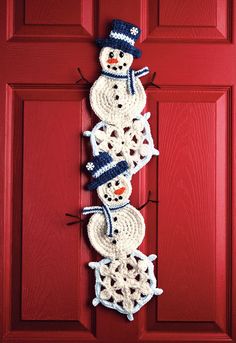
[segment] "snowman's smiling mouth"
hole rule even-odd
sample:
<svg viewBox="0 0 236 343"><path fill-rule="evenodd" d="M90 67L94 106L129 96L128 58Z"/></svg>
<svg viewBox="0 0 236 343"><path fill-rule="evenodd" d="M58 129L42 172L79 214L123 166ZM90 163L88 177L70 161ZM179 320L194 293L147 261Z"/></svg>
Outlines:
<svg viewBox="0 0 236 343"><path fill-rule="evenodd" d="M105 194L104 197L106 199L110 202L115 200L117 203L120 199L121 200L124 198L120 195L119 197L111 198L112 197L107 195L109 194Z"/></svg>
<svg viewBox="0 0 236 343"><path fill-rule="evenodd" d="M117 60L117 62L108 62L110 60L106 60L108 61L106 62L110 64L107 65L108 70L109 69L111 68L116 71L117 69L122 70L124 66L125 68L127 65L127 63L123 63L123 67L122 65L118 65L116 64L120 61ZM113 63L115 63L115 66L112 66Z"/></svg>

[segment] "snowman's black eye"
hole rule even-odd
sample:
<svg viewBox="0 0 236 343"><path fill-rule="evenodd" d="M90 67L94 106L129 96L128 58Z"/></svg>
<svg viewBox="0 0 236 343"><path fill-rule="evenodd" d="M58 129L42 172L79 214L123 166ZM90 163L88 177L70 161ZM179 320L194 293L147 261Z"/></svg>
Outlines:
<svg viewBox="0 0 236 343"><path fill-rule="evenodd" d="M110 181L107 185L107 186L109 189L112 185Z"/></svg>
<svg viewBox="0 0 236 343"><path fill-rule="evenodd" d="M114 57L114 53L112 52L110 52L109 55L110 58L113 58Z"/></svg>
<svg viewBox="0 0 236 343"><path fill-rule="evenodd" d="M124 55L125 54L121 51L119 54L120 57L122 58Z"/></svg>
<svg viewBox="0 0 236 343"><path fill-rule="evenodd" d="M121 183L118 181L116 181L115 184L117 186Z"/></svg>

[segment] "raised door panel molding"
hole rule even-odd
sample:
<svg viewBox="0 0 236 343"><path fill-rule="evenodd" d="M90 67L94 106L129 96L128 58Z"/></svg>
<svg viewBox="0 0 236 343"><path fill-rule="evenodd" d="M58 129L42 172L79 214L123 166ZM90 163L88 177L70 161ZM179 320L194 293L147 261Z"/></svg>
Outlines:
<svg viewBox="0 0 236 343"><path fill-rule="evenodd" d="M96 10L97 2L94 0L73 0L69 1L63 0L51 0L47 1L41 0L7 0L7 40L14 41L46 41L50 40L55 41L81 41L94 39L96 28L97 19L96 18Z"/></svg>
<svg viewBox="0 0 236 343"><path fill-rule="evenodd" d="M93 275L88 271L87 263L95 258L93 251L88 247L85 234L79 224L69 228L66 224L65 212L78 213L79 209L91 203L90 193L83 190L87 181L80 168L86 161L85 146L81 139L81 132L89 128L91 124L87 98L89 90L71 85L22 85L7 85L7 95L8 103L6 115L7 127L6 148L8 159L6 167L6 240L5 261L10 264L5 269L5 305L6 340L17 339L34 336L34 331L51 332L49 336L55 339L62 330L62 338L94 340L96 331L94 326L95 310L90 302L94 296Z"/></svg>
<svg viewBox="0 0 236 343"><path fill-rule="evenodd" d="M231 237L231 202L230 198L231 180L230 168L231 164L231 87L191 86L162 86L161 90L147 89L148 99L147 108L151 113L151 124L153 136L160 153L158 159L152 159L146 168L143 187L154 190L152 197L159 200L159 205L149 205L145 210L145 219L147 228L146 241L146 254L157 253L158 257L157 269L158 277L158 287L162 287L165 293L146 306L146 311L140 314L142 326L141 341L152 339L157 341L172 340L180 342L185 340L192 341L199 337L199 341L210 339L214 341L231 341L230 330L232 318L230 298L231 280L231 256L229 256Z"/></svg>
<svg viewBox="0 0 236 343"><path fill-rule="evenodd" d="M232 6L230 0L196 0L192 1L186 0L141 0L141 26L144 28L141 36L141 42L162 41L195 42L231 42L231 26Z"/></svg>

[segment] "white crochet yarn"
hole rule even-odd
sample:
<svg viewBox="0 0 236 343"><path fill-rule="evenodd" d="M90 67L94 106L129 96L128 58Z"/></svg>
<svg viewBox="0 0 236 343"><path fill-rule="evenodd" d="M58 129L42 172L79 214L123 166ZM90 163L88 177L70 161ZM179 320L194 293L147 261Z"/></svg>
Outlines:
<svg viewBox="0 0 236 343"><path fill-rule="evenodd" d="M126 160L129 165L131 175L137 173L142 167L148 163L153 155L158 155L159 151L155 149L148 121L151 113L146 113L143 115L138 115L129 123L124 127L115 126L100 122L94 127L92 131L88 131L84 132L84 135L90 137L90 139L93 151L93 155L97 155L101 152L104 151L109 153L115 161Z"/></svg>
<svg viewBox="0 0 236 343"><path fill-rule="evenodd" d="M132 45L136 44L135 43L135 40L131 39L131 38L124 34L113 31L111 31L110 36L112 38L119 39L127 42ZM131 34L133 34L132 32Z"/></svg>
<svg viewBox="0 0 236 343"><path fill-rule="evenodd" d="M133 95L129 93L128 84L127 80L108 77L102 74L94 83L90 91L90 100L91 106L96 115L104 122L120 127L124 127L127 123L131 121L134 116L141 113L146 103L146 94L141 82L138 77L135 77L135 87L136 91ZM119 57L120 50L116 50L106 47L101 50L100 56L100 60L103 70L114 74L127 73L128 70L133 60L132 54L124 53L123 58ZM114 52L113 60L117 61L117 63L108 64L110 52ZM118 69L122 66L122 70ZM112 69L117 67L117 70Z"/></svg>
<svg viewBox="0 0 236 343"><path fill-rule="evenodd" d="M88 162L86 165L86 169L89 171L92 171L94 168L94 164L92 162Z"/></svg>
<svg viewBox="0 0 236 343"><path fill-rule="evenodd" d="M90 262L89 265L92 269L95 269L95 278L96 276L95 290L96 298L92 299L94 307L100 303L107 307L118 311L121 313L127 315L128 320L133 320L133 314L135 313L155 295L159 295L163 293L163 289L157 288L157 282L154 273L154 267L152 261L156 259L156 255L150 255L148 257L139 251L135 251L130 255L121 260L116 260L104 259L99 262Z"/></svg>
<svg viewBox="0 0 236 343"><path fill-rule="evenodd" d="M124 204L128 201L132 191L132 188L130 180L125 176L124 175L120 175L105 184L102 185L97 188L97 192L98 196L102 202L102 203L107 205L110 207L118 206L122 206Z"/></svg>
<svg viewBox="0 0 236 343"><path fill-rule="evenodd" d="M137 27L133 27L130 29L130 33L135 36L137 35L139 31Z"/></svg>
<svg viewBox="0 0 236 343"><path fill-rule="evenodd" d="M111 72L115 74L124 73L128 71L131 66L133 62L133 56L118 49L114 49L109 47L106 47L102 48L99 55L99 59L102 69L106 71ZM110 58L113 58L113 63L109 63L109 61L111 62ZM113 54L113 57L110 56L110 54ZM117 62L114 62L116 58ZM114 68L115 66L116 70L112 68ZM123 67L121 68L118 67Z"/></svg>
<svg viewBox="0 0 236 343"><path fill-rule="evenodd" d="M106 234L107 230L106 222L104 214L98 213L92 215L87 226L88 234L89 239L91 244L97 252L99 252L102 256L112 258L110 259L121 258L121 259L126 255L132 253L142 243L145 233L145 225L143 217L137 209L130 205L129 205L112 213L114 224L113 222L114 230L114 234L111 238Z"/></svg>

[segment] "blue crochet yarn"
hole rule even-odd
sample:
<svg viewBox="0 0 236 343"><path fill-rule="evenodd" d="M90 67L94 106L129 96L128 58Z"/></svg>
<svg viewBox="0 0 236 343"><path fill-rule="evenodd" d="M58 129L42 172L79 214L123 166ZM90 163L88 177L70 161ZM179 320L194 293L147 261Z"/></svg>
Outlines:
<svg viewBox="0 0 236 343"><path fill-rule="evenodd" d="M130 94L134 95L136 91L135 84L135 77L139 77L139 78L149 73L149 68L147 67L145 67L137 71L135 71L131 69L128 70L127 74L116 74L108 72L104 70L103 70L101 74L106 76L107 77L115 79L127 79L128 86L128 90Z"/></svg>
<svg viewBox="0 0 236 343"><path fill-rule="evenodd" d="M114 162L111 156L106 152L102 152L98 155L94 156L94 157L91 162L87 163L86 167L91 174L94 179L93 181L89 183L87 187L89 191L90 190L93 190L106 183L121 174L122 174L127 171L129 167L128 166L127 162L125 160L117 162Z"/></svg>
<svg viewBox="0 0 236 343"><path fill-rule="evenodd" d="M125 204L118 206L116 206L110 207L104 204L101 206L97 206L85 207L82 212L83 215L98 213L100 213L104 214L106 222L107 228L107 235L110 237L114 236L113 235L113 221L112 212L117 211L124 208L125 207L131 202L127 201Z"/></svg>
<svg viewBox="0 0 236 343"><path fill-rule="evenodd" d="M138 39L141 33L141 30L135 25L118 19L114 19L112 22L112 30L108 38L102 39L98 39L96 40L97 44L101 47L110 47L115 49L119 49L123 51L131 54L136 58L140 57L141 55L141 50L135 47L134 46L135 41Z"/></svg>

